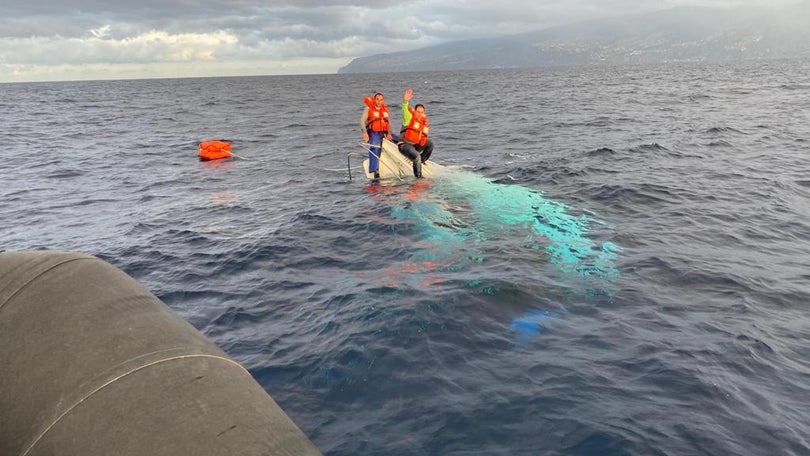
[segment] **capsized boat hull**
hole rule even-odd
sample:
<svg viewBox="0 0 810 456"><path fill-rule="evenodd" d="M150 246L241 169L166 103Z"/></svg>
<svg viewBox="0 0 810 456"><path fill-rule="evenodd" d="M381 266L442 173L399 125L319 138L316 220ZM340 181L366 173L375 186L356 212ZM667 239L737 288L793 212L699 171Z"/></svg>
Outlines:
<svg viewBox="0 0 810 456"><path fill-rule="evenodd" d="M398 147L394 142L384 138L381 146L379 169L380 179L397 179L402 180L414 177L412 161L406 156L399 152ZM422 173L423 177L434 177L445 167L429 160L422 164ZM369 160L365 159L363 162L364 173L368 179L373 179L374 175L368 171Z"/></svg>

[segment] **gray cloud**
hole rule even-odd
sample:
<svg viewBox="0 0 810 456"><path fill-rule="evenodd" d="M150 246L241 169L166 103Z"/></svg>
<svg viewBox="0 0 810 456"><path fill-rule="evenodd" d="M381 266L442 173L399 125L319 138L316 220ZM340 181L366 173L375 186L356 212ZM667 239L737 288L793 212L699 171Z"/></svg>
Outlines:
<svg viewBox="0 0 810 456"><path fill-rule="evenodd" d="M331 65L330 73L357 56L411 49L454 40L523 32L590 19L647 11L686 4L737 7L749 5L784 5L795 1L722 0L649 2L644 0L551 0L532 2L521 0L438 0L392 3L338 0L273 1L239 0L145 0L134 2L92 0L40 2L5 0L0 8L0 81L24 80L27 73L35 80L38 74L54 74L60 68L69 68L72 74L81 74L81 66L104 65L108 77L117 65L139 65L160 64L161 68L202 63L196 67L216 74L217 64L232 71L240 65L272 70L275 66L289 68L284 62L296 62L295 68L307 72L304 62L309 58L318 63L311 71L320 72Z"/></svg>

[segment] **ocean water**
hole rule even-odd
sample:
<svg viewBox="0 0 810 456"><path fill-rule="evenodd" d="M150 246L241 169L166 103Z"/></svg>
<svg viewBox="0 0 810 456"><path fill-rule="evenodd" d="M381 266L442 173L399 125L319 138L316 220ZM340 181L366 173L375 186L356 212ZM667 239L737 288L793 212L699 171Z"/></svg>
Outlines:
<svg viewBox="0 0 810 456"><path fill-rule="evenodd" d="M45 249L71 250L95 254L130 274L247 368L325 455L809 455L810 441L810 61L791 61L456 72L1 84L0 250ZM436 149L432 158L449 170L432 180L368 183L360 177L359 118L364 97L381 90L397 123L401 93L409 86L428 110ZM217 163L198 162L197 144L210 138L230 141L241 159Z"/></svg>

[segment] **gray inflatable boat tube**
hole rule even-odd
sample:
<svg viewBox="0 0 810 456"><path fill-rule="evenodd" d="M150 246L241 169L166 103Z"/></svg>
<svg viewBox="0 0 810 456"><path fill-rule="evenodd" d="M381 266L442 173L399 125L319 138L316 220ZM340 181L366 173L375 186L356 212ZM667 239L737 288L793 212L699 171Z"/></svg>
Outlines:
<svg viewBox="0 0 810 456"><path fill-rule="evenodd" d="M316 455L321 453L245 369L124 272L95 257L78 253L34 251L0 253L0 456L190 455Z"/></svg>

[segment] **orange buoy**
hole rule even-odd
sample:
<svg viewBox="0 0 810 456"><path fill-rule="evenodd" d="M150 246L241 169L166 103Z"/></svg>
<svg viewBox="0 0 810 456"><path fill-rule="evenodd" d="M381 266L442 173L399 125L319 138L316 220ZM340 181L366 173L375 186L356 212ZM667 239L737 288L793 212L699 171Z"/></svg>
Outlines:
<svg viewBox="0 0 810 456"><path fill-rule="evenodd" d="M232 157L230 144L224 141L215 140L213 141L206 141L199 144L199 156L201 161L217 160Z"/></svg>

